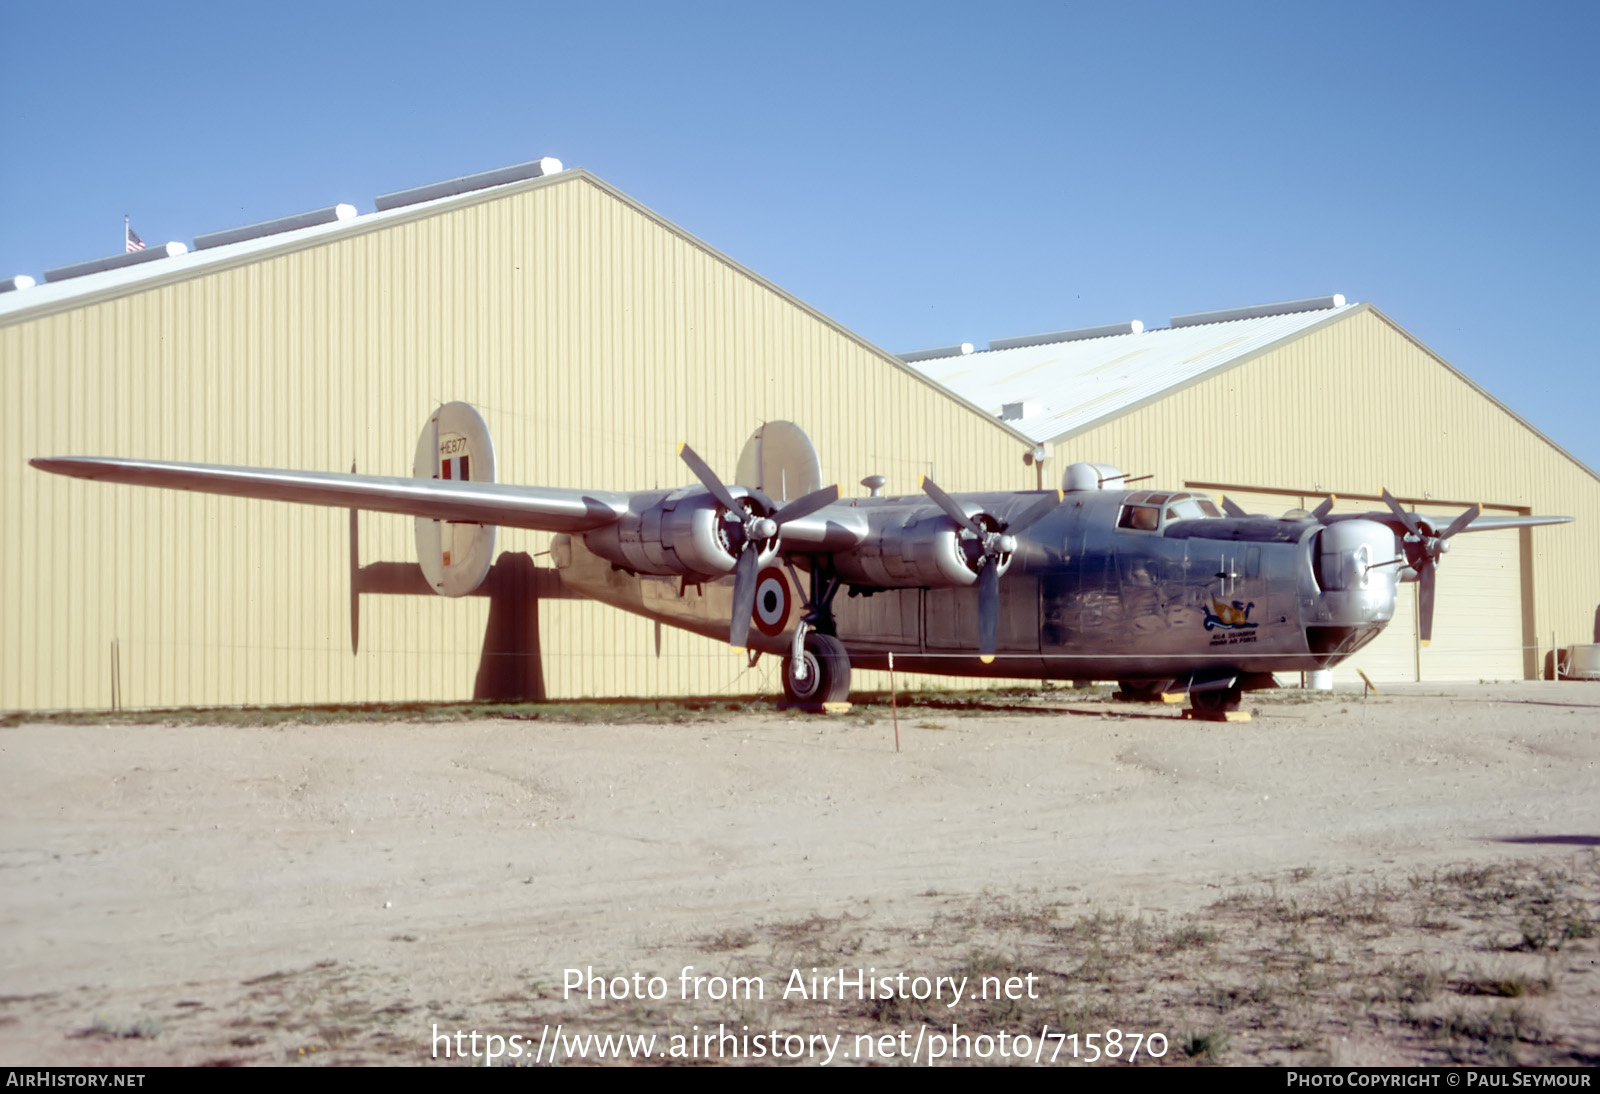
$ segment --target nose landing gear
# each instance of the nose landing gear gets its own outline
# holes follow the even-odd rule
[[[1213,687],[1189,692],[1190,706],[1183,711],[1182,716],[1187,719],[1211,721],[1243,722],[1250,720],[1250,713],[1240,710],[1243,691],[1237,680],[1223,687]]]

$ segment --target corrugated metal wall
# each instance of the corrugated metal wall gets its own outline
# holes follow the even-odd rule
[[[120,647],[122,703],[129,706],[470,698],[489,605],[483,598],[364,596],[361,655],[350,654],[345,512],[80,482],[34,472],[25,461],[39,455],[109,455],[280,467],[408,474],[418,432],[437,403],[457,399],[479,406],[495,435],[502,481],[626,490],[690,482],[675,448],[684,439],[730,478],[742,443],[762,420],[791,419],[810,431],[828,475],[854,493],[862,475],[884,473],[892,491],[911,491],[931,463],[947,489],[1032,488],[1023,441],[585,174],[577,172],[464,199],[266,257],[47,315],[20,314],[0,330],[0,531],[8,564],[0,581],[0,709],[100,707],[110,703],[112,643]],[[773,658],[750,671],[726,645],[667,630],[658,659],[652,623],[590,602],[545,601],[541,609],[545,678],[551,696],[739,693],[777,685]],[[360,519],[363,562],[413,560],[411,521],[369,513]],[[499,550],[545,552],[549,536],[503,531]]]
[[[1151,485],[1224,484],[1260,490],[1376,496],[1384,486],[1403,499],[1417,499],[1422,510],[1451,514],[1477,501],[1542,514],[1574,515],[1577,523],[1524,532],[1522,556],[1524,673],[1537,674],[1554,632],[1557,645],[1591,642],[1600,588],[1600,481],[1442,363],[1374,308],[1364,307],[1271,351],[1056,444],[1055,471],[1078,459],[1113,463],[1131,474],[1154,474]],[[1453,573],[1448,556],[1440,569],[1440,589],[1448,588]]]

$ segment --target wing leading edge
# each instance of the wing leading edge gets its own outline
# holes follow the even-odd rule
[[[1539,527],[1573,522],[1575,518],[1569,516],[1547,515],[1494,515],[1480,514],[1457,531],[1472,532],[1502,530],[1512,528]],[[1390,525],[1402,534],[1408,530],[1390,513],[1378,511],[1359,513],[1330,514],[1321,518],[1324,524],[1360,519],[1371,520]],[[1452,517],[1437,517],[1424,514],[1416,514],[1418,520],[1435,529],[1444,529],[1452,523]]]
[[[516,486],[508,484],[312,472],[91,457],[32,458],[30,465],[40,470],[83,479],[342,508],[352,508],[458,522],[467,522],[553,532],[585,532],[614,522],[628,510],[629,496],[617,492]]]

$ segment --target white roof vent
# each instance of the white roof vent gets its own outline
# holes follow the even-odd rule
[[[1127,322],[1093,327],[1073,329],[1042,334],[990,341],[987,347],[991,350],[999,350],[1046,344],[1093,339],[1121,335],[1141,333],[1145,327],[1139,319]]]
[[[970,354],[974,352],[974,346],[971,342],[897,355],[901,361],[909,363]]]
[[[380,195],[375,200],[376,210],[381,211],[415,204],[434,199],[558,173],[564,170],[560,160],[550,157],[545,157],[534,161],[401,191]]]
[[[195,236],[195,250],[202,250],[336,221],[342,221],[354,218],[358,214],[354,206],[342,203],[334,206],[227,230]]]
[[[27,289],[34,287],[36,283],[34,278],[28,275],[17,275],[0,281],[0,293]]]
[[[1044,406],[1039,402],[1030,400],[1003,404],[1001,412],[998,416],[1002,421],[1018,421],[1034,417],[1042,412]]]
[[[1183,315],[1171,317],[1171,327],[1176,328],[1246,319],[1344,307],[1345,299],[1340,293],[1329,296]]]
[[[116,269],[169,257],[173,257],[187,253],[188,249],[184,243],[169,242],[161,245],[153,245],[138,251],[114,255],[48,270],[44,274],[45,282],[56,282],[93,273]]]

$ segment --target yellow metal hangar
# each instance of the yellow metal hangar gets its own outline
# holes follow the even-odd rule
[[[1440,566],[1432,642],[1418,641],[1415,584],[1403,584],[1396,618],[1375,642],[1334,669],[1335,679],[1356,680],[1357,667],[1377,681],[1529,679],[1549,673],[1550,649],[1597,641],[1600,616],[1600,477],[1524,422],[1375,307],[1334,296],[1173,317],[1165,329],[1148,329],[1139,321],[993,341],[982,351],[966,345],[903,355],[914,368],[1029,435],[1045,457],[1039,480],[1048,483],[1076,460],[1112,464],[1130,476],[1152,476],[1139,487],[1200,490],[1229,497],[1252,513],[1277,515],[1337,496],[1335,512],[1380,509],[1384,487],[1415,512],[1451,517],[1477,502],[1487,514],[1575,515],[1576,523],[1552,528],[1458,535]]]
[[[503,530],[485,595],[441,599],[419,578],[410,519],[167,491],[132,491],[44,476],[26,467],[29,457],[82,454],[405,476],[434,408],[456,399],[476,406],[495,435],[499,481],[600,491],[686,485],[676,446],[686,440],[730,477],[748,437],[765,422],[798,421],[818,443],[826,482],[884,475],[889,493],[912,493],[924,472],[952,491],[1053,487],[1070,462],[1114,463],[1153,487],[1202,489],[1270,514],[1338,493],[1341,508],[1372,509],[1383,485],[1424,513],[1452,516],[1476,500],[1490,512],[1576,515],[1575,527],[1457,536],[1442,569],[1434,646],[1420,649],[1409,599],[1389,632],[1355,661],[1382,679],[1505,679],[1537,674],[1549,646],[1588,642],[1600,581],[1589,531],[1600,524],[1600,481],[1370,307],[1333,298],[1173,319],[1170,329],[1094,328],[897,358],[877,349],[587,173],[547,160],[379,197],[373,214],[341,206],[128,255],[46,272],[44,285],[0,284],[0,389],[6,430],[0,472],[0,532],[14,564],[0,581],[0,709],[735,693],[778,688],[773,657],[752,666],[725,645],[567,595],[551,569],[549,534]]]
[[[776,659],[750,666],[728,646],[584,600],[562,599],[549,570],[549,535],[503,530],[498,545],[513,582],[552,597],[496,621],[493,596],[439,597],[399,575],[416,573],[412,520],[373,513],[359,516],[360,597],[353,597],[346,512],[169,491],[127,490],[48,476],[26,466],[33,456],[83,454],[408,476],[419,434],[441,402],[473,403],[494,433],[499,481],[598,490],[688,485],[676,445],[686,440],[731,482],[743,445],[763,421],[796,421],[815,441],[827,480],[853,484],[875,473],[903,492],[932,470],[949,490],[1031,488],[1026,436],[959,399],[588,173],[545,161],[381,197],[373,214],[338,207],[166,248],[47,273],[45,284],[0,292],[0,532],[11,564],[0,581],[0,709],[470,699],[476,694],[564,697],[776,692]],[[351,654],[352,599],[359,601],[360,653]]]

